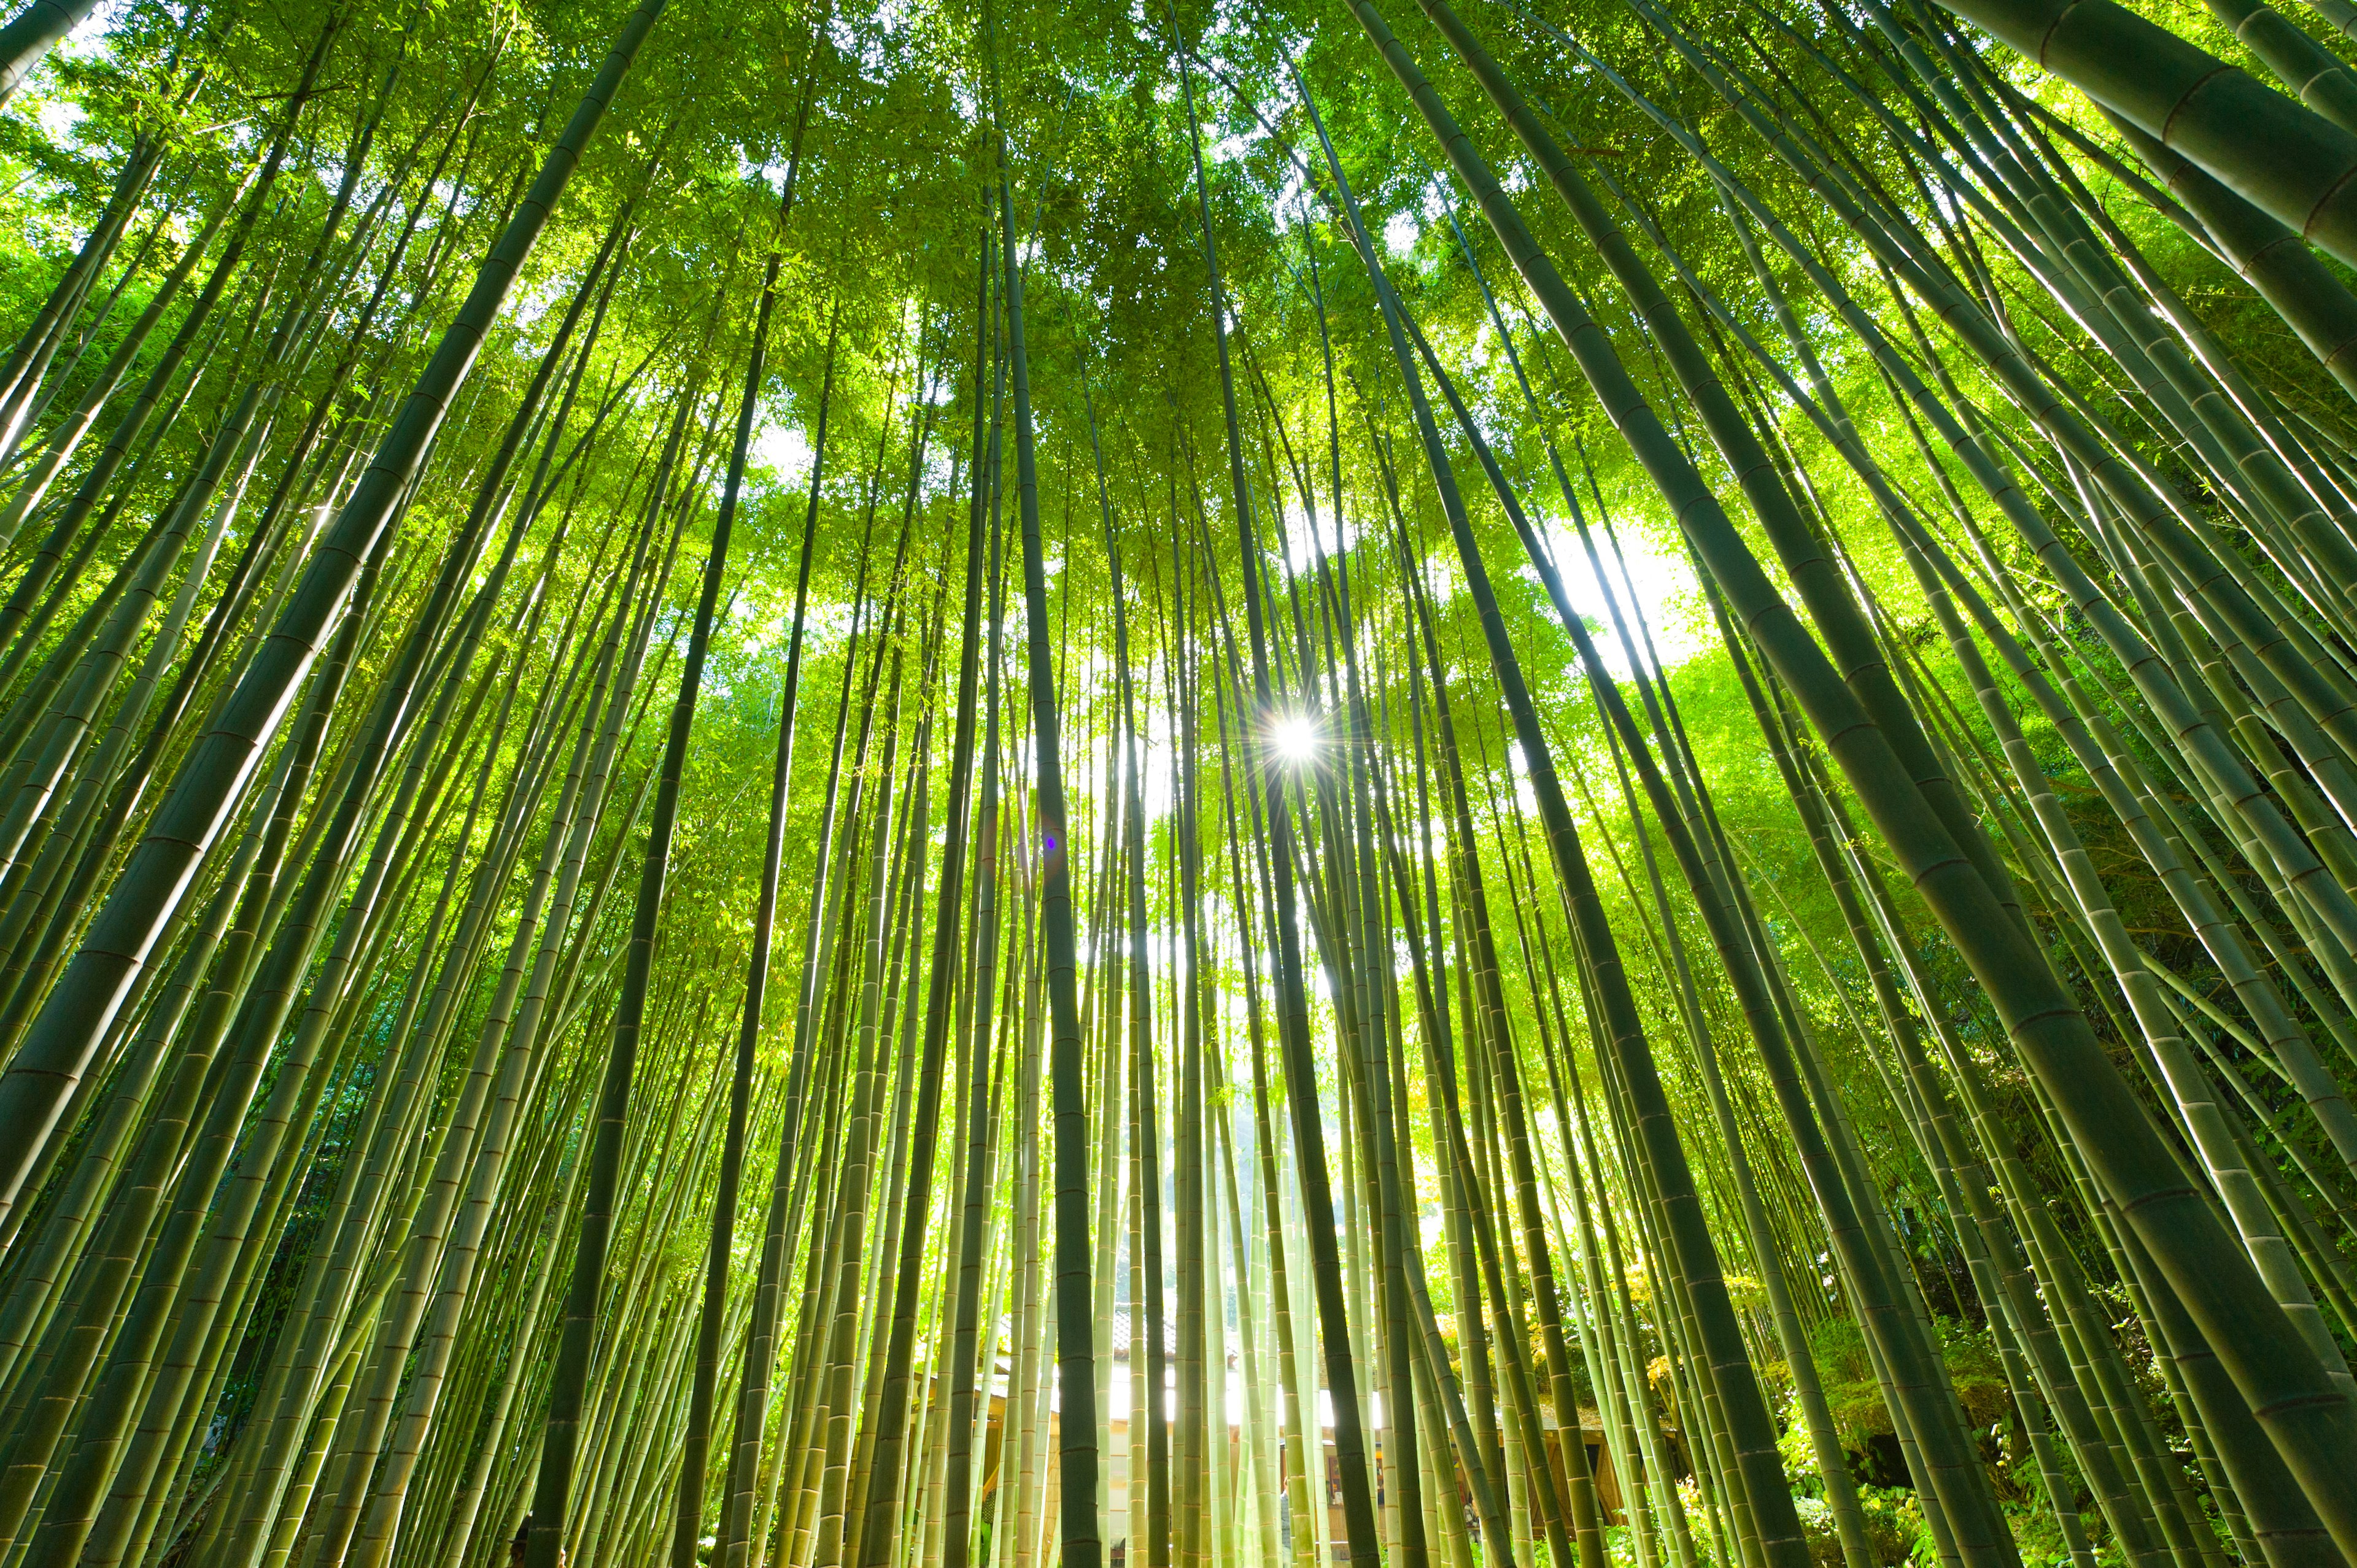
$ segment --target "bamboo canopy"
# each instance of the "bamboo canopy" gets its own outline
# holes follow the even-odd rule
[[[0,22],[0,1568],[2357,1568],[2357,8],[2343,0],[36,0]]]

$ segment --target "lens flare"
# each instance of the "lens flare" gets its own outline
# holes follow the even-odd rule
[[[1270,745],[1275,753],[1285,761],[1297,764],[1308,761],[1316,755],[1319,739],[1314,720],[1304,714],[1288,714],[1276,719],[1270,728]]]

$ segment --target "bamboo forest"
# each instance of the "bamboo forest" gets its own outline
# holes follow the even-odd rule
[[[2357,5],[2349,0],[11,0],[0,8],[0,1568],[2357,1568]]]

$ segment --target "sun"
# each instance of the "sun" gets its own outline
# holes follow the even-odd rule
[[[1317,725],[1310,715],[1299,714],[1279,715],[1272,722],[1269,732],[1269,744],[1275,754],[1286,762],[1297,764],[1307,762],[1316,756],[1319,741]]]

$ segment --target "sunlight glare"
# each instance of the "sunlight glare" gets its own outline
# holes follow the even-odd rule
[[[1314,721],[1307,714],[1288,714],[1277,718],[1271,727],[1270,741],[1273,750],[1285,761],[1297,764],[1309,760],[1317,751],[1318,737]]]

